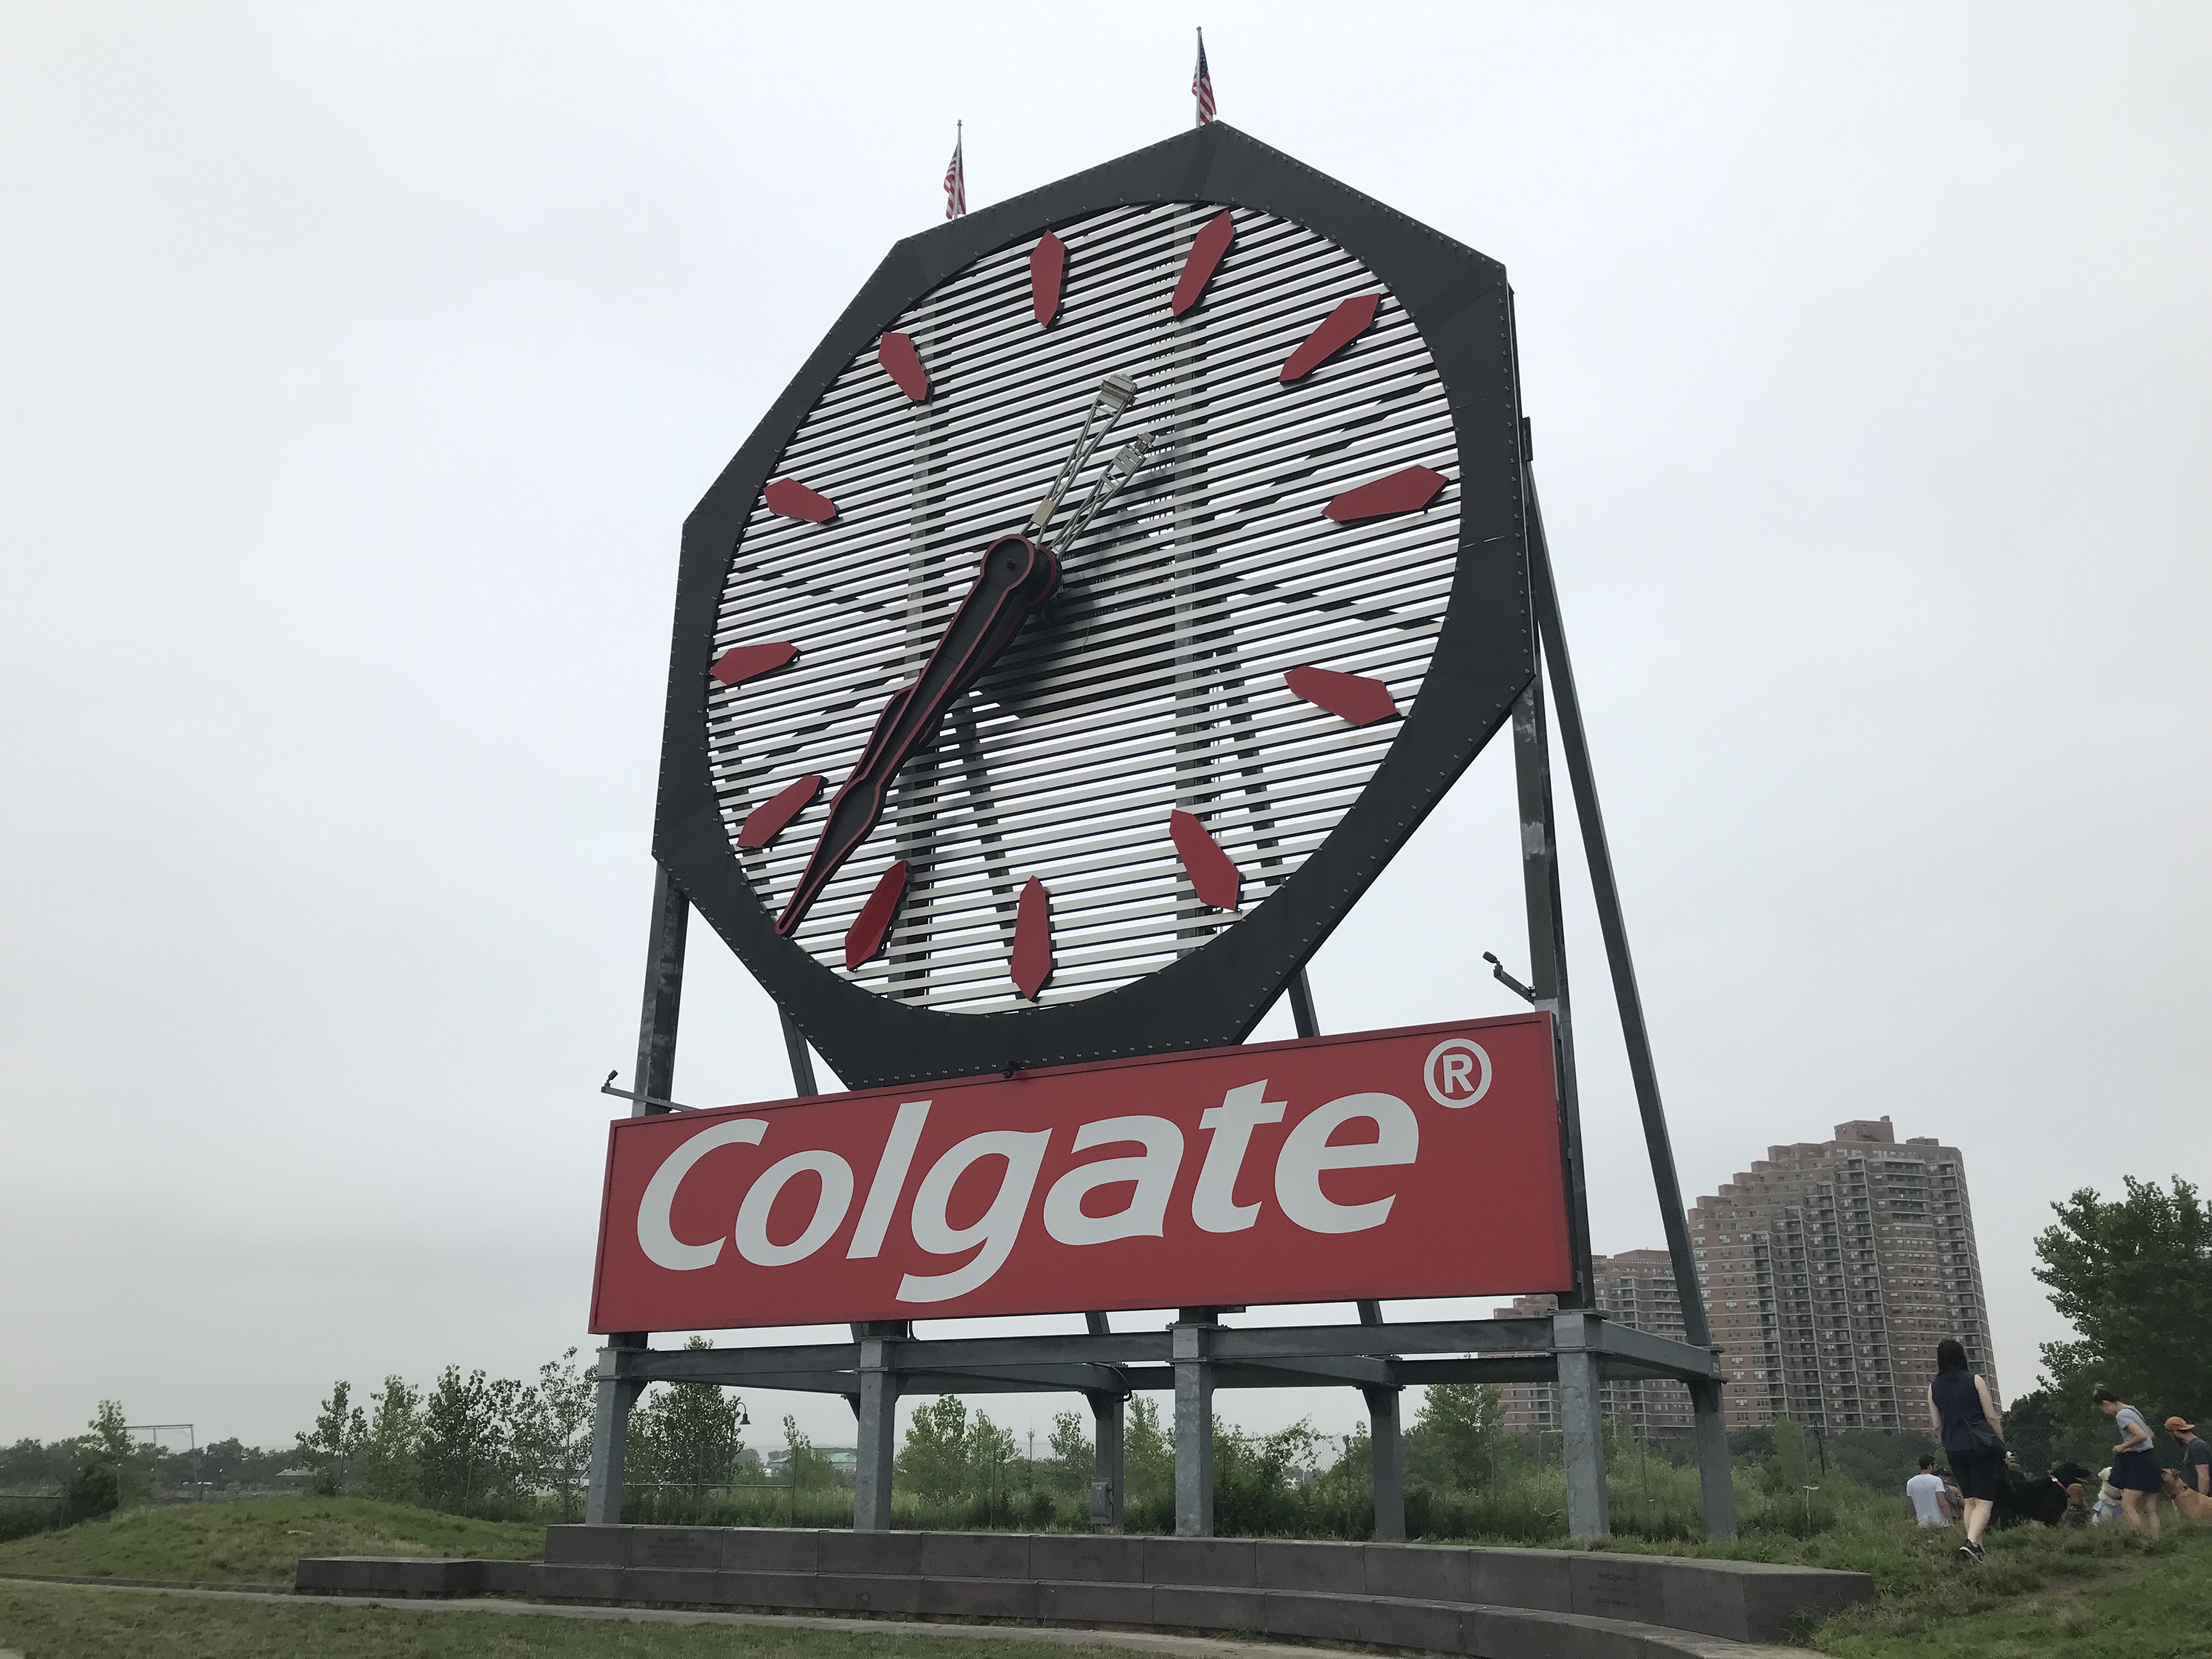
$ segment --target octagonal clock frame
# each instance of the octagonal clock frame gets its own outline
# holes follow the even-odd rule
[[[1504,720],[1536,672],[1511,296],[1500,264],[1218,123],[905,240],[884,259],[684,524],[653,850],[677,887],[765,986],[789,1023],[854,1087],[1221,1045],[1243,1038]],[[793,433],[856,356],[873,355],[896,319],[958,272],[995,251],[1114,208],[1178,204],[1265,214],[1319,234],[1362,263],[1412,320],[1444,387],[1457,453],[1457,556],[1449,595],[1419,694],[1359,796],[1304,862],[1231,926],[1164,965],[1091,996],[982,1012],[936,1011],[866,990],[776,930],[776,902],[747,878],[714,786],[710,692],[725,582],[748,522]],[[827,507],[800,495],[797,511],[810,517]]]

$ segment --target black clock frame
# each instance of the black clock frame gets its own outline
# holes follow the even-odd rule
[[[1519,394],[1510,292],[1502,265],[1218,122],[904,240],[894,247],[684,522],[653,852],[685,896],[849,1086],[872,1086],[1239,1042],[1510,715],[1537,671]],[[708,690],[720,595],[750,512],[791,436],[842,370],[903,312],[973,260],[1027,236],[1120,205],[1173,203],[1248,208],[1293,222],[1334,240],[1381,279],[1413,318],[1444,385],[1456,436],[1461,506],[1458,562],[1446,614],[1421,693],[1366,789],[1302,866],[1232,926],[1170,965],[1090,999],[987,1013],[941,1012],[884,997],[846,979],[775,930],[776,905],[755,891],[730,844],[709,765]]]

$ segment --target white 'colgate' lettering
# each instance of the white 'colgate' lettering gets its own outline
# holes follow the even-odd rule
[[[1061,1176],[1048,1192],[1043,1209],[1045,1230],[1054,1240],[1074,1246],[1133,1237],[1164,1235],[1165,1210],[1184,1152],[1182,1131],[1166,1118],[1136,1115],[1098,1121],[1079,1126],[1072,1146],[1075,1152],[1115,1143],[1138,1143],[1146,1149],[1141,1156],[1107,1159],[1082,1165]],[[1097,1218],[1083,1212],[1082,1199],[1093,1189],[1132,1182],[1136,1188],[1127,1206],[1114,1214]]]
[[[1418,1152],[1419,1126],[1412,1109],[1398,1097],[1381,1093],[1358,1093],[1330,1102],[1302,1119],[1285,1138],[1277,1162],[1275,1188],[1278,1202],[1292,1223],[1316,1233],[1347,1233],[1382,1225],[1395,1201],[1395,1194],[1365,1204],[1348,1206],[1335,1203],[1322,1193],[1319,1178],[1322,1170],[1397,1165],[1413,1163]],[[1328,1139],[1336,1128],[1360,1116],[1375,1121],[1377,1132],[1375,1141],[1331,1146]]]
[[[1200,1127],[1212,1132],[1206,1155],[1192,1197],[1193,1220],[1201,1230],[1218,1234],[1242,1231],[1255,1225],[1261,1205],[1237,1206],[1234,1198],[1236,1182],[1255,1127],[1281,1121],[1286,1103],[1265,1101],[1266,1079],[1228,1090],[1220,1106],[1208,1109],[1200,1115]]]
[[[671,1212],[678,1187],[697,1162],[711,1152],[732,1144],[760,1144],[767,1125],[759,1120],[737,1120],[703,1131],[682,1143],[657,1170],[645,1189],[637,1218],[637,1240],[647,1258],[657,1266],[678,1272],[712,1266],[719,1259],[724,1240],[720,1237],[700,1245],[678,1241],[672,1231]]]
[[[1010,1258],[1029,1212],[1053,1132],[995,1130],[965,1137],[938,1158],[915,1190],[908,1218],[914,1243],[934,1256],[975,1252],[964,1264],[939,1274],[903,1273],[896,1295],[902,1303],[936,1303],[957,1298],[988,1282]],[[1343,1234],[1379,1228],[1390,1216],[1395,1194],[1361,1204],[1338,1204],[1321,1189],[1325,1171],[1411,1164],[1419,1152],[1419,1124],[1407,1102],[1384,1092],[1344,1095],[1301,1118],[1284,1137],[1274,1163],[1273,1194],[1286,1220],[1311,1233]],[[1166,1234],[1166,1211],[1185,1153],[1184,1133],[1166,1116],[1126,1115],[1079,1125],[1070,1151],[1125,1144],[1141,1146],[1139,1155],[1089,1161],[1066,1170],[1046,1192],[1040,1219],[1056,1243],[1076,1247]],[[728,1236],[744,1261],[762,1268],[790,1266],[815,1254],[845,1225],[855,1192],[854,1171],[843,1157],[823,1149],[793,1152],[762,1172],[749,1187]],[[1235,1191],[1256,1128],[1284,1121],[1286,1103],[1266,1100],[1267,1079],[1233,1087],[1198,1120],[1210,1140],[1191,1195],[1191,1220],[1203,1232],[1224,1235],[1255,1226],[1263,1204],[1237,1204]],[[672,1212],[681,1183],[703,1158],[725,1146],[762,1144],[767,1123],[742,1118],[706,1129],[681,1142],[653,1174],[641,1199],[635,1229],[640,1249],[654,1266],[680,1273],[706,1268],[719,1261],[725,1237],[689,1243],[673,1235]],[[921,1099],[898,1106],[845,1255],[854,1261],[878,1257],[899,1210],[933,1103]],[[967,1227],[952,1227],[947,1212],[956,1184],[974,1164],[1003,1158],[1006,1172],[983,1215]],[[768,1237],[769,1214],[788,1182],[808,1173],[820,1182],[813,1212],[796,1238],[780,1245]],[[1127,1182],[1133,1189],[1127,1205],[1108,1216],[1086,1214],[1083,1200],[1097,1189]],[[1376,1125],[1373,1140],[1331,1146],[1336,1130],[1362,1118]]]
[[[878,1256],[906,1181],[932,1102],[924,1100],[901,1103],[847,1254],[849,1260]]]
[[[981,1243],[976,1255],[963,1267],[941,1275],[904,1274],[896,1297],[902,1302],[933,1302],[951,1299],[975,1288],[991,1278],[1010,1255],[1026,1212],[1050,1131],[1021,1132],[1001,1130],[969,1136],[947,1152],[923,1179],[914,1200],[911,1225],[915,1243],[932,1254],[951,1255]],[[999,1192],[982,1216],[969,1227],[954,1230],[948,1222],[947,1206],[957,1178],[975,1163],[993,1156],[1005,1158],[1007,1166]]]

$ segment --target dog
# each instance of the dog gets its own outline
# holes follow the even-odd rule
[[[2160,1471],[2161,1489],[2165,1497],[2173,1503],[2182,1518],[2195,1522],[2212,1522],[2212,1498],[2185,1486],[2174,1471],[2166,1468]]]
[[[2068,1483],[2059,1479],[2057,1471],[2045,1477],[2031,1478],[2009,1467],[2004,1470],[1993,1505],[1990,1524],[1991,1530],[2005,1530],[2033,1521],[2046,1526],[2057,1526],[2065,1519],[2071,1499]]]

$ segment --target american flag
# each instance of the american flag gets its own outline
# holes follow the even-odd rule
[[[956,126],[956,146],[944,178],[944,188],[946,198],[945,216],[948,221],[963,216],[967,210],[960,125]]]
[[[1192,88],[1196,102],[1196,125],[1201,126],[1216,119],[1217,105],[1204,47],[1202,28],[1198,33],[1197,58]]]

